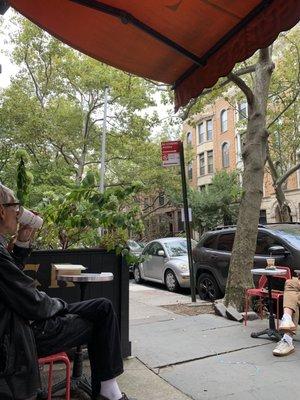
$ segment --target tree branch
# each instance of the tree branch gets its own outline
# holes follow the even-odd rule
[[[35,89],[36,96],[41,105],[42,108],[44,108],[43,96],[42,95],[40,92],[40,89],[34,75],[28,62],[27,55],[28,57],[27,50],[28,50],[27,48],[25,53],[24,60],[24,61],[30,75],[34,85]]]
[[[190,112],[192,108],[200,97],[202,97],[210,93],[214,90],[217,90],[223,87],[232,82],[232,79],[230,79],[229,74],[226,79],[218,85],[211,88],[208,88],[204,90],[203,91],[198,97],[191,100],[185,110],[181,117],[183,121],[188,117]],[[239,77],[240,76],[251,73],[255,71],[255,65],[252,65],[245,67],[238,70],[234,72],[234,75]]]
[[[271,157],[270,152],[269,144],[267,142],[267,146],[266,151],[268,164],[270,169],[271,175],[273,182],[273,184],[277,181],[278,177],[278,173]]]
[[[147,213],[146,214],[142,214],[141,218],[144,219],[158,210],[166,207],[167,206],[171,206],[171,202],[169,201],[168,201],[161,206],[159,206],[153,209]],[[143,209],[142,212],[144,211]]]
[[[254,101],[254,95],[251,89],[250,88],[243,79],[242,79],[237,75],[236,74],[231,72],[228,76],[228,78],[238,86],[245,95],[248,103],[251,107],[253,105]]]
[[[281,178],[276,181],[276,185],[279,186],[281,186],[288,178],[288,177],[299,169],[300,169],[300,162],[298,162],[295,166],[291,167]]]
[[[263,63],[268,62],[269,62],[272,51],[272,47],[271,45],[269,49],[269,47],[265,48],[259,50],[259,62]]]
[[[297,99],[300,93],[300,88],[296,93],[292,100],[287,104],[284,108],[273,120],[273,121],[268,124],[267,129],[268,129],[284,114],[289,108]]]

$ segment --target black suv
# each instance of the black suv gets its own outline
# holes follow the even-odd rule
[[[197,288],[199,297],[204,300],[211,300],[223,297],[225,290],[230,261],[236,227],[234,226],[226,227],[226,226],[204,233],[199,242],[193,251],[194,266]],[[267,264],[266,260],[270,255],[270,248],[276,246],[276,252],[271,254],[275,261],[275,265],[290,266],[293,275],[294,269],[300,269],[300,223],[277,223],[275,224],[259,225],[256,250],[254,260],[254,268],[264,268]]]

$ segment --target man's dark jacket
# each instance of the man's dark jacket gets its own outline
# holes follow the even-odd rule
[[[67,304],[59,299],[51,298],[44,293],[36,289],[33,280],[22,272],[23,264],[24,259],[29,255],[29,250],[15,246],[11,255],[5,248],[0,242],[0,400],[24,400],[35,395],[40,385],[39,372],[34,337],[30,325],[30,321],[47,319],[58,313],[64,313],[67,309]]]

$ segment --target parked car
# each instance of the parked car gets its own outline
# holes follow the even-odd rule
[[[190,287],[190,280],[187,250],[187,243],[185,238],[173,237],[154,240],[147,244],[142,253],[142,257],[146,259],[134,267],[134,278],[137,283],[141,283],[143,280],[164,283],[169,291],[175,291],[180,287]],[[192,246],[196,245],[196,241],[193,241]]]
[[[200,299],[207,300],[211,300],[223,297],[225,293],[226,284],[236,227],[222,227],[205,233],[200,239],[199,244],[193,249],[194,269],[197,288]],[[257,244],[254,259],[254,268],[265,268],[267,264],[266,260],[271,254],[275,261],[275,265],[290,266],[293,275],[294,269],[300,269],[300,223],[277,223],[275,224],[259,225],[258,231]]]
[[[143,250],[143,246],[141,245],[137,242],[133,240],[128,240],[127,243],[126,243],[129,250],[130,254],[136,257],[139,257],[141,254]],[[129,268],[129,272],[132,273],[133,273],[133,271],[135,263],[130,263]]]

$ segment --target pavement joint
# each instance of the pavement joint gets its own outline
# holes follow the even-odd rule
[[[192,362],[201,360],[220,356],[228,354],[234,353],[245,350],[263,346],[274,344],[274,342],[269,342],[267,343],[262,343],[257,345],[249,346],[244,347],[232,350],[230,350],[222,352],[214,352],[213,354],[209,354],[201,357],[198,357],[181,361],[175,362],[171,364],[169,364],[158,366],[152,367],[158,370],[158,375],[160,372],[160,370],[174,366],[191,363]],[[146,367],[150,368],[149,366]]]
[[[182,394],[192,400],[198,400],[190,395],[188,395],[183,391],[179,388],[175,386],[171,383],[165,378],[163,376],[159,375],[160,369],[161,368],[153,367],[153,368],[149,366],[138,357],[135,356],[134,358],[135,358],[149,370],[156,375],[161,379],[168,385],[172,386],[174,389]]]
[[[133,322],[131,322],[131,326],[139,326],[152,323],[155,322],[155,323],[166,322],[175,320],[174,316],[172,319],[172,317],[160,320],[157,320],[153,321],[150,317],[148,318],[147,318],[136,320]]]
[[[241,323],[236,323],[238,324],[233,324],[229,326],[218,326],[205,329],[202,329],[201,332],[203,332],[217,330],[230,328],[236,326],[240,326]]]

